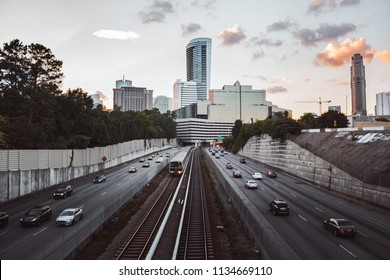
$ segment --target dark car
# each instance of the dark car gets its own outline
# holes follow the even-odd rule
[[[267,177],[272,178],[277,178],[277,176],[276,172],[272,171],[268,171],[266,175]]]
[[[337,218],[330,218],[330,219],[323,221],[323,228],[331,231],[336,236],[353,236],[357,233],[357,229],[356,228],[352,223],[345,219]]]
[[[240,158],[240,163],[244,163],[245,165],[246,161],[243,157],[241,160]]]
[[[65,198],[72,195],[73,193],[73,188],[69,185],[65,185],[67,186],[62,186],[57,189],[56,190],[53,194],[53,198]]]
[[[47,220],[50,220],[52,216],[52,209],[48,206],[38,206],[31,208],[20,220],[21,225],[24,226],[30,225],[34,225],[38,226],[39,225],[43,222]]]
[[[234,171],[233,172],[233,177],[238,178],[242,178],[242,175],[240,171],[236,170]]]
[[[0,211],[0,227],[7,227],[8,225],[9,216],[8,215],[6,212]]]
[[[99,175],[95,177],[97,178],[94,179],[94,183],[101,183],[106,181],[106,177],[103,175]]]
[[[284,214],[289,215],[289,207],[286,201],[279,199],[274,199],[269,205],[269,211],[273,213],[274,217],[275,216],[279,214]]]

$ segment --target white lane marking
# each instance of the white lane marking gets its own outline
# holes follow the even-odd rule
[[[339,245],[340,247],[355,258],[357,258],[357,256],[355,255],[350,251],[341,245]]]
[[[0,233],[0,236],[3,235],[9,231],[4,231]]]
[[[303,217],[301,215],[297,215],[306,222],[308,221]]]
[[[317,207],[314,207],[315,209],[323,213],[324,211]]]
[[[362,235],[367,238],[368,238],[368,236],[364,234],[360,231],[357,232]]]
[[[47,229],[47,227],[44,228],[38,232],[33,234],[33,236],[35,236],[39,234]]]
[[[294,197],[295,197],[297,196],[293,193],[289,193]]]
[[[102,196],[106,194],[107,193],[105,192],[100,195]]]
[[[266,190],[262,187],[260,188],[264,191]]]

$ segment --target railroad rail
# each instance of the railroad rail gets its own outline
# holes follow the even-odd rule
[[[201,260],[214,259],[214,255],[212,243],[212,239],[208,216],[207,206],[204,187],[200,155],[199,150],[194,153],[193,163],[191,170],[192,171],[189,185],[187,191],[186,204],[180,239],[176,259],[185,260]]]

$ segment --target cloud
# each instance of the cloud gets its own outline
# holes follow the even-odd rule
[[[270,32],[274,32],[288,30],[292,27],[296,26],[297,24],[294,20],[289,17],[288,17],[284,20],[279,21],[267,26],[267,31]]]
[[[336,8],[354,6],[360,4],[360,0],[311,0],[311,2],[308,8],[307,12],[312,14],[317,15],[323,12],[326,12],[335,10]]]
[[[95,32],[94,31],[93,35],[100,38],[112,39],[125,40],[134,40],[139,38],[140,36],[137,34],[131,31],[127,31],[109,30],[100,30]]]
[[[164,22],[167,14],[171,14],[175,12],[173,6],[169,1],[155,0],[152,5],[151,5],[144,11],[139,12],[138,15],[140,16],[143,23],[160,22],[158,23]]]
[[[279,79],[272,79],[271,82],[274,83],[280,83],[289,84],[293,84],[293,80],[288,79],[285,77],[283,77]]]
[[[278,47],[282,45],[284,43],[280,40],[277,40],[265,37],[262,33],[259,37],[253,37],[251,40],[251,42],[255,44],[257,46],[263,46],[274,47]]]
[[[287,92],[287,89],[281,86],[272,86],[274,87],[270,87],[266,89],[266,92],[271,94],[283,92]]]
[[[351,57],[356,53],[360,53],[364,57],[365,61],[370,62],[373,58],[376,52],[380,57],[384,52],[379,52],[370,47],[366,42],[366,39],[362,38],[355,40],[354,38],[350,38],[339,44],[329,44],[322,52],[317,54],[315,58],[314,63],[318,66],[323,66],[338,67],[351,62]]]
[[[386,51],[387,50],[383,51],[375,51],[375,55],[382,61],[385,62],[390,63],[390,51]]]
[[[264,57],[265,55],[264,51],[262,50],[258,51],[254,51],[252,57],[253,60],[256,60]]]
[[[318,42],[335,40],[339,37],[344,36],[350,32],[356,31],[356,26],[351,23],[343,23],[338,25],[325,23],[320,25],[316,30],[306,29],[301,29],[293,32],[294,37],[300,40],[302,45],[307,46],[315,46]]]
[[[191,23],[187,25],[182,24],[181,27],[183,36],[188,35],[194,34],[195,33],[200,30],[201,30],[201,25],[195,23]]]
[[[246,38],[245,32],[244,31],[239,25],[235,24],[232,28],[229,28],[219,33],[218,37],[222,39],[222,42],[224,45],[231,46],[239,43]]]
[[[214,5],[216,4],[217,0],[205,0],[207,1],[193,0],[191,4],[192,6],[201,7],[207,10],[211,10],[214,9]]]

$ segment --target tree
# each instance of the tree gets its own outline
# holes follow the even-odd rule
[[[336,111],[331,110],[321,115],[318,119],[318,124],[320,128],[343,128],[348,127],[349,122],[346,116],[342,113],[340,113]]]
[[[318,128],[318,116],[314,114],[310,113],[304,113],[303,115],[299,117],[298,121],[302,126],[303,128],[312,129]]]
[[[232,135],[234,139],[237,139],[240,133],[241,127],[242,129],[243,124],[241,120],[236,120],[234,124],[234,127],[232,129]]]

